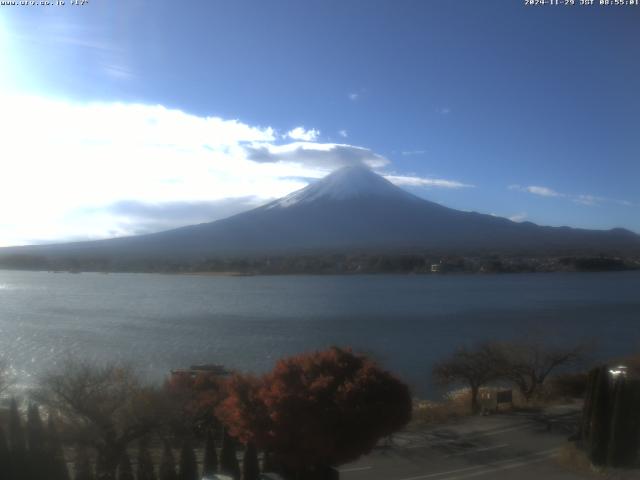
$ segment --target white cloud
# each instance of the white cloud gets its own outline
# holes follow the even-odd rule
[[[576,195],[571,199],[576,203],[588,206],[593,206],[598,204],[605,200],[601,197],[590,195],[580,195]]]
[[[287,132],[286,137],[295,140],[308,142],[312,142],[317,140],[320,134],[320,131],[315,129],[306,130],[303,126],[299,126]]]
[[[276,145],[269,143],[256,143],[246,148],[249,160],[260,163],[279,163],[283,164],[292,163],[300,164],[325,171],[349,165],[364,164],[372,168],[379,168],[389,164],[389,160],[382,156],[377,154],[366,148],[343,144],[298,142],[285,145]]]
[[[97,209],[93,212],[89,209],[87,213],[103,214],[107,213],[117,219],[116,228],[122,228],[135,229],[135,234],[155,232],[172,228],[180,224],[195,224],[208,222],[223,218],[257,207],[266,201],[261,198],[248,196],[219,199],[211,201],[189,202],[181,202],[145,203],[137,201],[125,200],[118,201],[111,205]]]
[[[352,101],[355,101],[359,99],[360,95],[360,94],[353,92],[348,94],[348,98]]]
[[[347,130],[343,129],[341,130],[339,130],[338,133],[341,137],[346,138],[348,137],[348,133]]]
[[[385,175],[385,178],[395,184],[401,186],[428,187],[446,188],[450,189],[467,188],[473,187],[473,185],[463,183],[458,181],[434,178],[430,178],[414,176]]]
[[[406,156],[423,155],[422,154],[426,153],[426,150],[410,150],[408,151],[403,151],[402,150],[401,155]]]
[[[537,195],[547,197],[556,197],[561,196],[559,193],[549,188],[540,186],[529,186],[525,188],[528,192]]]
[[[509,185],[507,189],[530,193],[538,196],[547,197],[552,197],[568,199],[574,203],[586,206],[597,206],[606,203],[611,203],[631,207],[637,206],[631,202],[624,200],[613,199],[605,197],[588,194],[575,194],[561,193],[547,187],[539,186],[523,186],[515,184],[517,185]]]
[[[115,79],[122,80],[127,80],[133,78],[135,76],[132,70],[124,66],[116,64],[107,64],[103,66],[103,71],[109,76]]]
[[[508,188],[512,190],[516,190],[529,193],[540,196],[547,197],[558,197],[565,196],[550,188],[542,186],[530,186],[510,185]]]
[[[514,222],[521,222],[527,219],[528,217],[527,213],[523,212],[522,212],[520,213],[519,213],[509,216],[508,219]]]
[[[367,148],[345,144],[297,141],[286,144],[271,126],[252,126],[237,120],[198,116],[157,105],[114,103],[75,103],[38,97],[0,94],[0,131],[5,133],[0,144],[0,165],[3,183],[0,193],[0,246],[79,239],[93,239],[133,234],[215,219],[284,196],[341,166],[361,163],[377,169],[389,166],[389,160]],[[393,176],[392,181],[404,185],[457,188],[465,185],[448,180]],[[318,134],[301,128],[311,138]]]
[[[439,109],[439,113],[443,115],[449,115],[447,114],[451,113],[451,109],[448,107],[443,107]]]
[[[35,58],[32,52],[28,52],[28,48],[50,49],[49,60],[54,61],[62,68],[69,58],[74,58],[81,54],[88,54],[86,67],[91,66],[108,77],[119,80],[128,80],[136,77],[131,60],[128,49],[124,43],[124,37],[107,30],[92,28],[92,25],[85,22],[48,16],[50,18],[37,20],[35,17],[16,24],[14,30],[10,35],[13,42],[12,49],[15,55],[18,48],[27,48],[21,56]]]
[[[200,117],[160,106],[116,103],[73,103],[28,96],[0,95],[0,130],[7,133],[0,144],[0,156],[3,184],[0,194],[0,244],[7,245],[78,238],[98,238],[134,233],[139,229],[135,217],[125,222],[121,213],[116,214],[108,207],[119,201],[132,201],[151,204],[214,202],[222,199],[252,197],[266,201],[289,193],[307,184],[300,177],[321,176],[323,172],[300,165],[260,164],[248,159],[247,147],[255,143],[273,142],[277,139],[273,128],[251,126],[236,120],[227,120],[215,117]],[[173,226],[185,223],[178,218]]]

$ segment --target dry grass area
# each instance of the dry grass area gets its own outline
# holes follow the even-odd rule
[[[586,479],[603,480],[636,480],[640,479],[640,469],[624,469],[602,468],[593,466],[587,457],[587,455],[574,444],[570,443],[562,447],[557,459],[558,463],[565,468],[581,475]]]
[[[442,401],[436,402],[437,401],[415,400],[414,405],[412,420],[408,428],[411,429],[420,429],[428,426],[442,424],[467,416],[471,415],[470,400],[470,390],[466,388],[450,391]]]
[[[412,420],[408,428],[417,429],[445,423],[471,415],[470,388],[461,388],[447,393],[441,402],[415,399]],[[503,412],[515,410],[520,411],[538,411],[554,405],[565,405],[579,401],[575,398],[558,395],[550,389],[543,388],[539,395],[527,402],[517,389],[513,389],[513,404],[499,405],[499,411]],[[505,389],[503,387],[485,387],[480,390],[480,397],[485,393],[494,392]],[[494,410],[495,405],[489,409]]]
[[[560,449],[561,450],[557,457],[558,463],[565,468],[573,471],[582,475],[589,475],[589,478],[598,478],[600,472],[591,463],[584,452],[578,448],[573,443],[569,443]]]
[[[528,401],[521,395],[519,391],[513,389],[513,409],[520,411],[539,411],[552,406],[573,404],[577,402],[581,403],[582,399],[564,396],[559,396],[543,388],[538,395]]]
[[[412,419],[407,428],[410,430],[419,430],[428,426],[446,423],[469,414],[468,408],[460,408],[460,406],[445,402],[418,401],[414,407]]]

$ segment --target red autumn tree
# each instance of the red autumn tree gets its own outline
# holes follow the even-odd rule
[[[195,429],[203,432],[215,428],[217,421],[213,414],[215,409],[222,400],[224,393],[224,382],[220,376],[212,372],[199,372],[195,374],[188,371],[174,372],[165,384],[165,389],[174,405],[173,409],[176,415],[175,420],[171,422],[174,428],[190,431]]]
[[[227,382],[225,387],[226,397],[216,412],[230,435],[245,444],[252,443],[265,446],[268,442],[271,425],[266,406],[261,396],[263,389],[263,380],[251,375],[234,374]]]
[[[389,373],[379,368],[373,361],[343,349],[334,347],[324,351],[296,356],[279,361],[273,371],[259,380],[237,376],[228,384],[228,395],[218,410],[219,416],[234,436],[245,442],[255,442],[258,447],[273,453],[286,469],[299,472],[308,469],[320,470],[328,466],[343,464],[371,451],[378,441],[403,427],[411,418],[412,402],[408,387]]]

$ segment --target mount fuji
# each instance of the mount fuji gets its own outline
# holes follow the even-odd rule
[[[336,171],[316,182],[287,196],[252,210],[217,221],[151,234],[97,241],[0,249],[0,257],[7,254],[21,254],[53,256],[132,258],[194,259],[227,255],[297,254],[319,252],[376,251],[436,251],[445,253],[486,252],[530,253],[535,254],[588,252],[640,252],[640,236],[624,229],[594,230],[539,226],[529,222],[519,223],[490,215],[454,210],[418,197],[400,188],[363,166],[348,166]]]

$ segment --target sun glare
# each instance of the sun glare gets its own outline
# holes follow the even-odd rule
[[[4,89],[10,86],[11,76],[11,64],[12,60],[11,51],[11,41],[6,19],[0,17],[0,87]]]

